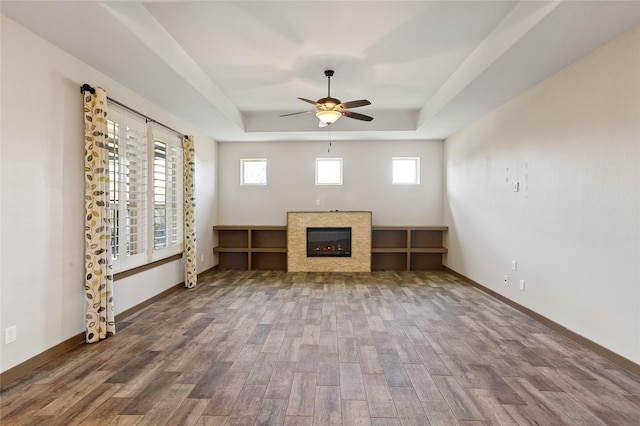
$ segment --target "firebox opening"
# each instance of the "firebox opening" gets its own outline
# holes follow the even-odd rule
[[[307,257],[351,257],[351,227],[307,227]]]

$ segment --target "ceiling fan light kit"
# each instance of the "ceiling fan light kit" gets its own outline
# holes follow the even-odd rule
[[[317,112],[316,111],[316,115],[319,120],[328,125],[333,123],[339,119],[342,115],[342,113],[338,111],[334,110],[321,110]]]
[[[330,79],[334,74],[334,70],[325,70],[324,73],[328,80],[328,86],[327,97],[314,101],[304,98],[297,98],[305,102],[315,105],[317,109],[314,111],[308,111],[298,112],[281,115],[281,117],[302,114],[309,112],[314,112],[316,116],[320,121],[320,127],[324,127],[331,124],[335,123],[340,117],[344,116],[363,121],[372,121],[373,117],[349,111],[348,108],[354,108],[372,104],[367,100],[359,100],[342,103],[339,99],[331,97],[330,90]]]

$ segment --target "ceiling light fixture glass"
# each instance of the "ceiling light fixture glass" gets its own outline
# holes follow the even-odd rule
[[[316,113],[317,118],[324,123],[328,125],[333,123],[339,119],[342,115],[342,113],[338,111],[334,110],[321,110]]]

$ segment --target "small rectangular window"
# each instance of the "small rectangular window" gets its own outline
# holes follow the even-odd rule
[[[267,185],[267,159],[241,159],[241,177],[241,185]]]
[[[415,185],[420,184],[420,157],[392,157],[392,184],[402,184]]]
[[[342,158],[316,158],[316,185],[343,185],[343,165]]]

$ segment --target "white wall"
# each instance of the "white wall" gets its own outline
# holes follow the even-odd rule
[[[640,27],[592,53],[508,104],[465,129],[445,142],[446,182],[445,218],[449,227],[447,266],[589,339],[635,362],[640,362]],[[508,288],[502,283],[504,273],[512,277]],[[510,271],[512,259],[518,261],[518,271]],[[520,181],[521,192],[513,192],[513,184]],[[519,290],[519,279],[525,279],[525,292]]]
[[[309,211],[350,210],[373,211],[373,225],[442,225],[442,163],[443,143],[439,141],[392,141],[358,142],[333,142],[330,153],[328,142],[236,143],[219,143],[219,201],[218,212],[219,224],[230,225],[285,225],[287,211]],[[391,158],[395,156],[421,156],[421,185],[391,185]],[[343,158],[343,186],[315,186],[315,158],[337,157]],[[268,166],[267,186],[240,186],[240,158],[267,158]]]
[[[79,88],[82,83],[104,87],[110,96],[178,130],[194,135],[196,151],[196,179],[198,272],[214,266],[211,226],[216,222],[216,197],[215,184],[216,144],[184,123],[82,62],[63,52],[7,18],[1,17],[1,154],[0,331],[11,325],[17,325],[17,341],[8,345],[1,342],[0,368],[4,371],[84,331],[83,267],[83,185],[82,100]],[[184,280],[182,261],[177,261],[114,283],[116,313],[121,312]]]
[[[194,140],[195,152],[195,167],[196,207],[195,215],[196,229],[197,272],[203,272],[218,264],[217,257],[214,257],[213,248],[216,244],[212,227],[218,223],[217,211],[218,199],[217,165],[218,161],[218,143],[213,143],[210,138],[203,136],[196,136]]]

